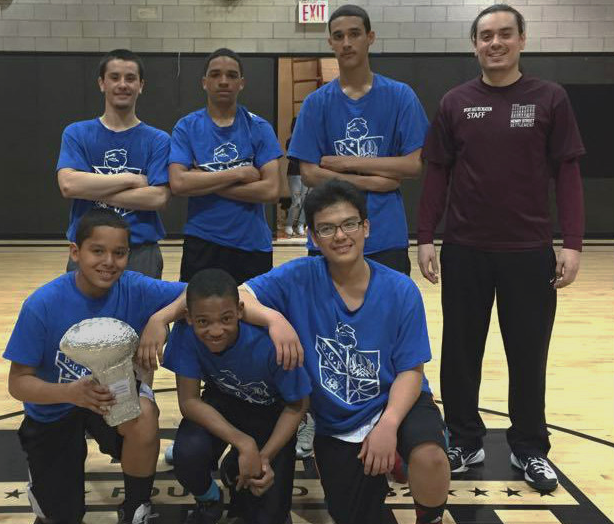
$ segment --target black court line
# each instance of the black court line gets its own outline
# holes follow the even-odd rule
[[[614,448],[614,443],[603,439],[586,434],[570,429],[555,425],[550,424],[546,424],[546,428],[552,429],[575,436],[581,438],[606,446]],[[509,418],[509,414],[502,412],[489,409],[485,408],[478,408],[478,411],[485,413],[504,417]],[[434,400],[438,404],[443,404],[441,400]]]

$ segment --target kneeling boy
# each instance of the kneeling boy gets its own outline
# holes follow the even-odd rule
[[[246,321],[268,326],[271,332],[286,338],[294,326],[304,350],[305,367],[312,380],[311,410],[316,421],[315,456],[329,512],[337,524],[380,524],[383,520],[382,508],[387,492],[386,472],[393,470],[396,450],[409,463],[409,483],[416,506],[418,524],[441,523],[450,480],[443,421],[433,399],[422,367],[431,357],[424,308],[419,290],[410,278],[363,256],[363,248],[370,229],[364,194],[350,183],[334,179],[312,189],[305,201],[306,222],[323,256],[293,260],[247,282],[241,292],[245,305]]]
[[[92,379],[89,370],[69,359],[59,348],[60,339],[71,326],[85,319],[110,316],[126,322],[140,335],[139,357],[142,362],[155,363],[156,351],[160,356],[168,324],[181,316],[185,309],[184,284],[159,281],[125,269],[129,251],[129,225],[112,210],[99,208],[88,211],[79,222],[75,242],[70,247],[70,256],[79,268],[57,278],[38,289],[25,301],[4,355],[11,363],[8,387],[13,397],[24,402],[26,415],[19,431],[19,438],[27,457],[31,481],[27,491],[38,524],[80,524],[85,513],[84,494],[84,463],[87,453],[86,432],[96,440],[102,452],[121,460],[125,486],[125,500],[119,510],[119,523],[143,524],[152,517],[150,499],[159,449],[158,412],[151,389],[144,382],[139,386],[141,414],[136,418],[111,428],[102,417],[115,402],[112,393]]]
[[[265,329],[242,322],[243,308],[234,279],[223,270],[207,269],[199,272],[191,279],[187,289],[187,324],[182,322],[175,325],[169,339],[163,365],[176,373],[179,405],[184,417],[179,427],[173,449],[175,472],[180,483],[196,497],[196,507],[186,522],[197,524],[215,523],[220,519],[223,507],[222,495],[210,474],[228,443],[234,448],[229,455],[238,455],[238,465],[231,460],[224,460],[223,464],[232,463],[226,474],[237,486],[231,489],[231,503],[249,524],[284,524],[290,511],[295,457],[295,434],[300,421],[307,408],[311,387],[308,376],[302,368],[286,371],[276,363],[276,350]],[[201,397],[200,389],[201,377],[206,383]]]

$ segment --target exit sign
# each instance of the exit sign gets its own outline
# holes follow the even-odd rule
[[[298,7],[299,23],[303,24],[312,23],[327,23],[328,19],[328,0],[299,0]]]

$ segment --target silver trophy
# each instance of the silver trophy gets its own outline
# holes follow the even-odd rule
[[[60,341],[60,350],[77,363],[90,369],[94,378],[102,385],[107,386],[114,395],[116,402],[103,417],[109,426],[116,426],[126,421],[136,418],[140,413],[140,409],[132,358],[138,346],[139,338],[133,328],[124,322],[113,318],[103,317],[83,320],[69,328]]]

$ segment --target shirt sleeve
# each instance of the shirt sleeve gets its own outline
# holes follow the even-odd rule
[[[253,293],[260,303],[281,313],[285,316],[287,312],[289,299],[288,292],[289,287],[292,286],[291,275],[287,268],[288,262],[266,273],[253,278],[247,281],[244,285]]]
[[[276,361],[276,356],[275,349],[272,345],[269,354],[269,365],[274,382],[284,401],[289,403],[297,401],[309,395],[312,391],[311,382],[307,373],[303,367],[298,367],[292,370],[284,370],[282,366],[278,365]]]
[[[427,134],[422,154],[423,158],[430,162],[447,166],[451,166],[455,163],[456,154],[452,132],[450,123],[448,121],[444,98],[441,102],[435,117]]]
[[[420,199],[419,206],[417,240],[417,244],[428,244],[433,243],[435,230],[444,215],[450,174],[450,168],[439,164],[428,162],[426,170],[426,174]]]
[[[397,124],[398,142],[398,155],[407,155],[420,148],[424,145],[425,139],[429,126],[429,122],[423,107],[414,91],[404,83],[401,94],[402,98]]]
[[[33,367],[40,367],[43,362],[43,358],[46,340],[46,329],[42,318],[35,310],[29,298],[24,304],[21,310],[11,336],[9,340],[3,356],[6,360]]]
[[[397,340],[392,355],[393,364],[396,374],[412,369],[419,365],[431,360],[431,353],[426,321],[426,317],[422,298],[418,289],[413,281],[409,280],[403,283],[404,290],[403,295],[399,300],[401,309],[399,316],[399,328]]]
[[[175,300],[183,291],[186,288],[187,284],[183,282],[169,282],[149,277],[137,272],[130,272],[130,285],[135,285],[139,287],[141,293],[139,306],[143,314],[143,326],[153,314],[165,307]]]
[[[559,162],[582,156],[585,151],[572,107],[566,92],[562,87],[558,86],[553,101],[551,130],[548,142],[548,147],[550,156],[555,162]]]
[[[304,100],[298,116],[294,131],[293,131],[287,156],[298,160],[315,164],[319,164],[325,150],[323,133],[325,129],[321,112],[321,108],[315,100],[313,93]]]
[[[575,158],[559,164],[558,170],[555,176],[556,198],[558,214],[558,220],[561,228],[564,248],[573,249],[578,251],[582,251],[582,241],[584,234],[585,223],[584,212],[583,187],[580,172],[579,161]]]
[[[255,154],[254,166],[258,169],[270,161],[281,157],[283,154],[276,136],[270,124],[264,120],[256,123],[258,131],[258,137]]]
[[[167,133],[160,131],[152,142],[152,151],[150,159],[147,166],[147,173],[148,185],[153,186],[164,185],[169,183],[168,170],[170,147],[170,138]]]
[[[164,352],[163,367],[177,374],[188,378],[197,379],[202,379],[201,367],[198,359],[196,341],[191,328],[185,321],[177,321],[174,325]]]
[[[87,155],[82,143],[77,135],[75,127],[71,125],[64,130],[62,137],[60,152],[56,170],[57,171],[64,168],[71,168],[80,171],[90,173],[92,169],[87,160]]]
[[[185,120],[184,118],[177,123],[172,132],[170,146],[170,152],[168,162],[181,164],[189,168],[193,166],[194,159],[188,131]]]

